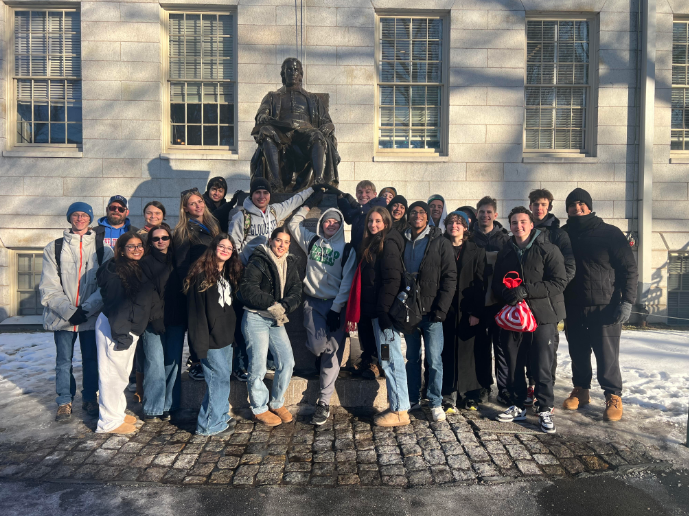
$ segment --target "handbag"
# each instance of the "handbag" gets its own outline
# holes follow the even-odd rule
[[[537,324],[533,313],[524,299],[514,306],[506,305],[495,317],[496,324],[501,328],[508,331],[523,332],[533,332],[537,329]],[[516,271],[510,271],[503,277],[503,284],[508,288],[515,288],[522,284],[522,280]],[[510,277],[510,275],[516,275],[516,277]]]

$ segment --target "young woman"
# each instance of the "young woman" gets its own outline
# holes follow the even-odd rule
[[[396,195],[390,202],[387,207],[392,218],[392,227],[403,235],[408,226],[407,216],[408,204],[406,198],[401,195]]]
[[[187,278],[190,267],[205,251],[214,237],[218,235],[220,230],[216,219],[210,212],[197,188],[192,188],[181,193],[179,220],[174,230],[173,241],[175,252],[175,266],[180,278]],[[193,343],[189,340],[190,360],[189,377],[198,381],[203,381],[203,369],[193,350]]]
[[[166,211],[164,205],[158,201],[150,201],[145,206],[143,212],[144,218],[146,223],[144,227],[139,230],[138,234],[144,243],[146,243],[146,239],[151,229],[155,226],[162,225],[166,215]]]
[[[261,244],[254,251],[246,267],[240,287],[240,297],[244,307],[242,330],[246,343],[249,363],[248,391],[252,411],[256,420],[268,426],[275,426],[292,421],[292,416],[284,406],[284,397],[292,375],[294,360],[291,344],[284,326],[288,320],[287,315],[297,309],[301,302],[302,283],[297,268],[297,258],[289,253],[291,238],[285,227],[278,227],[272,233],[267,245]],[[263,381],[266,373],[266,362],[269,349],[272,355],[276,368],[270,395]]]
[[[230,379],[232,370],[232,348],[236,319],[233,304],[242,272],[242,266],[232,240],[226,233],[219,233],[212,241],[200,258],[193,264],[184,283],[184,290],[187,296],[189,335],[193,348],[200,360],[207,386],[197,421],[197,435],[231,435],[234,431],[236,421],[229,416]]]
[[[485,298],[484,273],[486,262],[485,251],[469,240],[469,218],[463,211],[453,211],[444,220],[446,230],[444,236],[452,243],[457,269],[458,283],[453,300],[443,325],[444,345],[442,353],[443,369],[443,383],[442,387],[443,405],[446,413],[455,413],[458,403],[463,401],[465,408],[477,411],[481,386],[476,377],[474,350],[474,338],[478,330]]]
[[[149,323],[142,337],[142,363],[144,376],[143,389],[143,402],[144,420],[149,421],[169,420],[171,412],[177,410],[180,404],[181,366],[184,337],[187,327],[186,299],[182,290],[182,281],[173,265],[172,231],[168,225],[164,223],[151,228],[146,245],[146,254],[140,262],[141,268],[147,279],[153,284],[157,298],[155,308],[151,314]]]
[[[97,279],[103,301],[103,309],[96,322],[96,338],[98,357],[99,383],[99,420],[96,432],[126,434],[134,431],[135,417],[125,415],[126,401],[124,393],[134,357],[137,341],[146,328],[155,299],[152,284],[147,280],[140,267],[140,261],[144,254],[143,242],[135,232],[129,231],[118,238],[114,251],[114,258],[103,264],[97,272]]]

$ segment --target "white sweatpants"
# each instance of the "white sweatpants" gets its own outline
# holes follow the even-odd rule
[[[112,339],[110,326],[107,318],[102,312],[98,318],[95,325],[98,363],[99,383],[99,418],[96,433],[110,433],[124,423],[125,411],[127,404],[124,392],[129,382],[129,376],[133,363],[138,337],[133,336],[134,340],[128,350],[115,351],[115,343]]]

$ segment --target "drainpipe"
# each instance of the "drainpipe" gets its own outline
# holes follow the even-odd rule
[[[638,262],[639,274],[637,303],[644,304],[648,301],[652,274],[652,206],[653,172],[654,116],[655,82],[656,36],[656,0],[641,0],[642,43],[641,68],[640,122],[638,197],[638,225],[639,237]]]

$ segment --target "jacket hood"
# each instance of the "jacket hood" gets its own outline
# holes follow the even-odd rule
[[[442,196],[438,194],[434,194],[429,197],[428,202],[429,206],[432,201],[437,200],[441,200],[443,203],[443,208],[441,216],[439,222],[438,226],[444,233],[445,229],[445,225],[444,222],[446,217],[448,213],[447,208],[447,204]],[[432,218],[429,213],[429,225],[436,226]]]
[[[115,228],[109,224],[107,220],[107,216],[105,216],[99,219],[98,220],[98,224],[105,227],[112,229],[121,229],[119,228]],[[131,226],[131,222],[129,218],[126,218],[124,224],[124,228],[128,231]]]
[[[535,224],[535,228],[546,227],[553,228],[551,229],[556,229],[560,227],[560,221],[553,213],[548,213],[544,219],[540,223]]]
[[[334,208],[329,208],[323,212],[318,221],[316,230],[316,234],[321,238],[331,243],[331,244],[338,243],[345,238],[344,233],[344,217],[342,213],[338,209]],[[334,236],[330,238],[326,238],[322,231],[322,223],[330,217],[326,217],[330,213],[337,213],[341,221],[340,227]]]
[[[440,228],[433,226],[429,224],[423,232],[418,235],[414,241],[416,241],[427,236],[429,237],[429,242],[434,239],[442,236],[443,232]],[[411,228],[407,228],[404,232],[405,239],[411,242]]]
[[[116,275],[115,266],[115,259],[110,259],[101,266],[98,270],[96,274],[98,285],[101,286],[107,279],[109,276]]]
[[[496,220],[493,224],[494,226],[490,232],[486,234],[482,232],[478,229],[478,221],[475,222],[473,232],[474,236],[478,236],[481,238],[489,239],[490,237],[499,232],[503,232],[507,234],[510,232],[503,227],[501,223]]]
[[[80,237],[83,237],[81,241],[87,241],[95,239],[95,232],[93,228],[89,228],[86,234],[81,236],[71,232],[71,230],[67,229],[63,231],[63,237],[65,244],[69,245],[73,241],[71,240],[79,241]]]
[[[524,248],[520,248],[516,243],[514,237],[511,238],[510,241],[515,249],[518,251],[525,251],[531,248],[534,242],[540,237],[540,241],[542,244],[545,240],[545,238],[542,231],[538,229],[533,229],[528,244]]]

